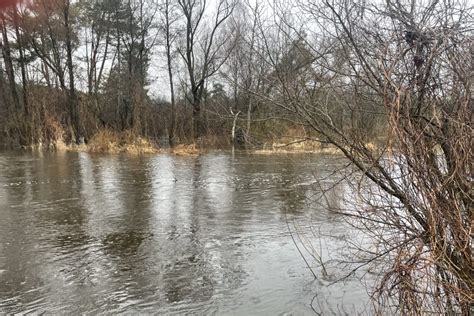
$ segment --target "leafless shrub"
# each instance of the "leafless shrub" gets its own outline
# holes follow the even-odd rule
[[[405,314],[443,313],[468,315],[473,312],[474,298],[473,230],[474,226],[472,179],[472,85],[473,9],[463,2],[421,1],[387,1],[383,4],[334,0],[318,2],[301,0],[297,9],[283,2],[276,5],[275,34],[286,37],[296,52],[289,71],[282,67],[285,54],[275,52],[267,45],[268,63],[273,64],[278,92],[266,97],[301,123],[317,132],[321,139],[337,147],[359,172],[356,178],[353,173],[347,179],[351,186],[351,197],[356,203],[336,211],[347,216],[349,222],[371,237],[370,250],[358,245],[352,245],[365,251],[365,256],[357,258],[356,269],[369,265],[377,266],[381,277],[373,294],[378,312],[390,311]],[[260,36],[272,40],[268,33],[261,32]],[[369,131],[379,131],[379,136]]]

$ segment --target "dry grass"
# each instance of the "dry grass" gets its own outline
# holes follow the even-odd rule
[[[160,152],[158,148],[148,140],[129,131],[117,132],[108,129],[104,129],[97,132],[87,144],[79,145],[70,145],[65,147],[57,148],[58,149],[63,149],[71,151],[79,151],[93,153],[106,153],[115,154],[120,153],[135,154],[139,155],[144,154],[154,154]]]
[[[70,146],[65,143],[62,139],[56,139],[53,144],[53,148],[57,151],[68,151],[70,147]]]
[[[96,153],[117,153],[121,152],[122,148],[121,143],[121,135],[118,133],[108,129],[104,129],[95,134],[92,138],[87,145],[78,146],[85,151]]]
[[[343,154],[338,148],[333,145],[324,143],[314,140],[309,140],[303,137],[298,137],[292,138],[286,137],[270,144],[264,144],[263,149],[254,151],[254,153],[259,154],[288,153],[286,154],[296,153],[333,154],[331,155]],[[369,150],[374,151],[390,151],[393,149],[386,142],[386,138],[380,138],[373,141],[365,143],[365,147]]]
[[[175,147],[171,150],[172,153],[176,155],[188,155],[192,156],[199,155],[201,152],[201,150],[197,148],[197,147],[195,144],[187,145],[182,144]]]
[[[287,153],[287,154],[294,153],[296,154],[301,153],[315,153],[338,154],[342,153],[338,149],[332,146],[325,145],[315,141],[300,140],[296,140],[286,143],[273,143],[270,145],[264,145],[264,149],[254,151],[255,154],[262,154]]]

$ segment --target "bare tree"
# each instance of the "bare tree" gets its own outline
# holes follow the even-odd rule
[[[168,131],[169,141],[170,146],[173,147],[176,142],[175,136],[176,132],[176,106],[175,91],[173,77],[173,47],[178,35],[176,30],[173,29],[175,24],[178,22],[178,18],[175,16],[175,12],[177,3],[173,3],[172,0],[164,0],[161,11],[162,17],[163,30],[165,38],[165,45],[167,65],[168,76],[170,89],[171,105],[171,113]]]
[[[461,2],[424,1],[419,3],[411,1],[387,1],[382,5],[334,0],[326,0],[321,3],[299,0],[296,15],[289,15],[294,8],[280,9],[276,27],[294,46],[283,55],[294,57],[273,58],[270,38],[266,35],[267,61],[275,67],[276,93],[262,95],[304,126],[311,127],[319,136],[320,141],[327,142],[338,148],[362,175],[353,188],[362,203],[341,211],[378,245],[354,271],[364,266],[377,264],[381,274],[379,286],[374,293],[380,313],[385,309],[405,314],[442,313],[468,315],[473,312],[474,296],[473,240],[472,147],[472,67],[465,67],[472,64],[472,8]],[[378,117],[377,137],[368,137],[369,118]]]
[[[73,58],[72,28],[71,15],[71,4],[70,0],[64,0],[62,7],[63,18],[64,23],[65,43],[67,63],[67,69],[69,78],[69,95],[68,99],[69,105],[69,112],[70,126],[72,126],[71,132],[72,136],[71,137],[73,141],[79,142],[79,140],[83,135],[82,128],[80,120],[80,113],[78,100],[76,91],[75,80],[75,76]]]
[[[179,6],[184,16],[185,22],[185,42],[184,47],[180,48],[179,52],[185,64],[187,71],[191,96],[190,102],[192,103],[193,114],[192,118],[193,122],[192,137],[195,141],[201,136],[202,128],[201,108],[206,81],[217,72],[228,57],[228,52],[224,51],[225,45],[229,40],[229,36],[219,37],[219,32],[224,23],[231,15],[235,7],[235,3],[224,0],[219,0],[216,7],[216,12],[214,16],[211,20],[212,24],[208,29],[205,26],[207,0],[178,0]]]
[[[232,31],[235,35],[235,44],[230,56],[223,70],[220,72],[224,79],[228,81],[233,90],[233,108],[231,112],[238,111],[246,114],[245,133],[247,142],[249,140],[252,118],[252,114],[256,107],[257,101],[251,91],[259,91],[259,87],[262,79],[262,64],[257,54],[258,36],[258,24],[261,8],[261,4],[257,3],[253,4],[248,3],[238,7],[239,11],[232,17],[233,27]],[[234,115],[233,130],[233,140],[235,135],[235,126],[238,118]]]
[[[80,113],[75,82],[75,67],[73,59],[73,54],[76,48],[74,29],[74,19],[72,15],[71,2],[67,0],[46,1],[42,0],[29,4],[29,15],[27,15],[27,22],[24,22],[25,26],[25,38],[31,45],[32,53],[36,56],[40,58],[44,65],[51,70],[59,83],[59,87],[67,94],[67,124],[69,131],[71,142],[77,142],[83,136],[82,125],[80,121]]]
[[[26,65],[26,61],[25,42],[23,38],[22,30],[20,28],[20,22],[21,16],[18,8],[13,6],[12,11],[12,23],[15,31],[18,54],[19,61],[18,62],[20,67],[22,83],[23,101],[23,108],[25,117],[29,116],[28,93],[28,85]]]
[[[16,88],[16,84],[14,70],[9,38],[8,33],[7,21],[4,13],[0,13],[2,33],[2,40],[3,38],[2,47],[2,52],[8,79],[11,93],[14,104],[16,109],[20,109],[20,103],[18,93]]]

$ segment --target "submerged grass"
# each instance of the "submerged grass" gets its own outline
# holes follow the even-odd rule
[[[130,131],[118,132],[108,129],[103,129],[94,135],[87,144],[75,145],[66,145],[60,142],[56,145],[56,149],[59,150],[73,151],[95,153],[104,153],[115,154],[120,153],[135,154],[139,155],[144,154],[154,154],[160,152],[159,148],[149,140]]]
[[[48,134],[54,134],[51,141],[45,143],[41,143],[28,147],[33,150],[47,150],[96,153],[113,154],[124,153],[134,155],[138,155],[164,153],[170,153],[179,156],[197,156],[206,152],[215,150],[224,150],[232,148],[230,144],[222,142],[220,144],[215,136],[210,142],[207,138],[201,140],[197,143],[187,144],[181,144],[169,149],[160,148],[155,142],[131,131],[124,131],[120,132],[109,129],[102,129],[95,133],[86,144],[77,145],[75,144],[67,144],[64,140],[65,131],[55,125],[55,128],[50,130]],[[306,139],[301,137],[288,136],[280,139],[275,139],[271,142],[265,143],[259,149],[244,147],[241,148],[249,153],[261,155],[284,154],[341,154],[340,150],[333,146],[316,141]]]
[[[187,155],[193,156],[198,155],[203,152],[194,144],[188,145],[181,144],[179,145],[178,145],[171,150],[172,153],[176,155],[184,155],[189,156]]]
[[[287,143],[281,142],[276,142],[269,144],[265,144],[262,149],[253,151],[256,154],[268,155],[276,153],[283,153],[287,154],[312,153],[339,154],[341,153],[339,149],[335,147],[326,144],[322,144],[319,142],[304,140],[295,140]]]

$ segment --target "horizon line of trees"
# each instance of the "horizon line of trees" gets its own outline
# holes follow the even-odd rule
[[[268,117],[282,117],[286,115],[270,105],[267,99],[254,93],[261,93],[267,95],[278,93],[277,72],[264,58],[265,51],[264,26],[261,22],[262,6],[231,0],[200,1],[194,0],[21,0],[0,13],[2,63],[0,63],[0,110],[2,114],[2,138],[11,144],[28,145],[48,142],[63,137],[68,142],[87,140],[103,127],[121,131],[128,130],[150,137],[168,137],[171,145],[181,142],[196,141],[208,135],[230,135],[229,131],[239,125],[238,133],[249,141],[254,115],[257,123],[255,134],[261,133],[271,125],[265,123]],[[292,62],[303,64],[310,57],[300,50],[303,42],[296,39],[290,48],[282,50],[281,68],[288,68]],[[167,82],[164,95],[170,94],[169,100],[153,97],[150,91],[156,80]],[[157,68],[161,70],[158,74],[152,74]]]

